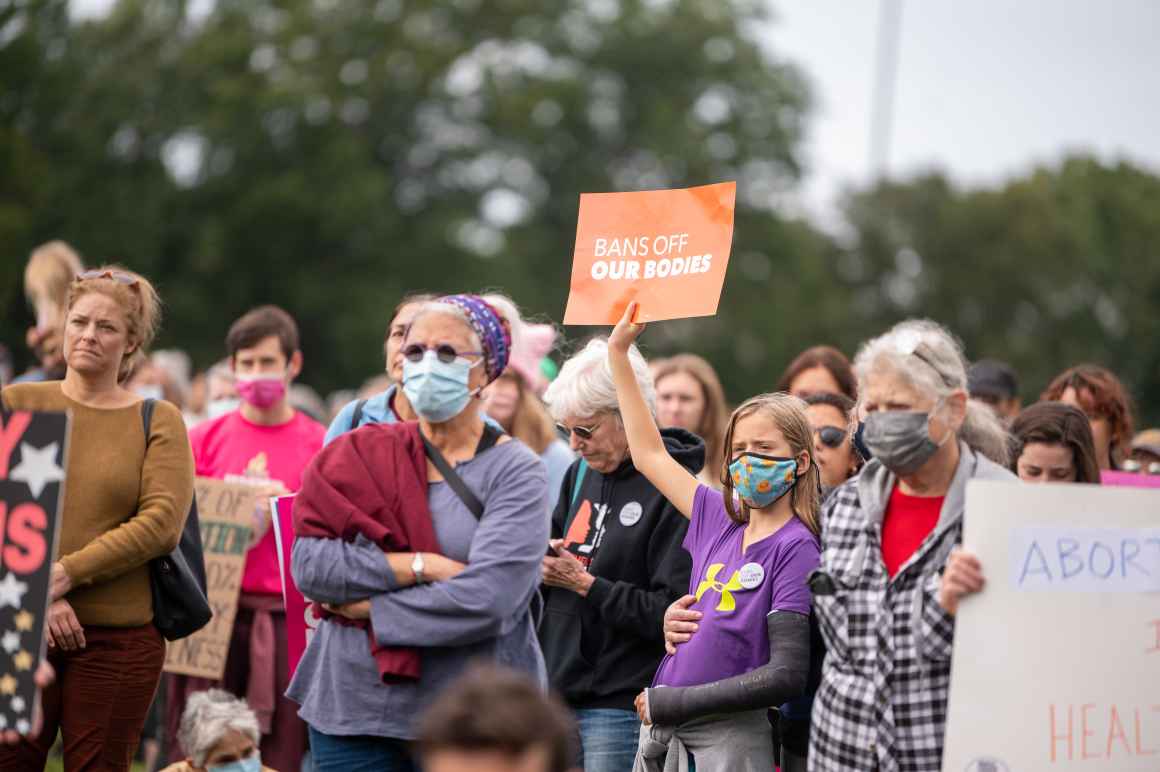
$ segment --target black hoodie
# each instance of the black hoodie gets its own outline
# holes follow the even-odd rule
[[[545,587],[545,613],[539,633],[552,687],[575,709],[606,708],[634,710],[633,700],[652,680],[664,652],[662,620],[666,607],[688,591],[692,559],[682,546],[689,523],[627,459],[616,471],[606,475],[587,467],[577,495],[573,495],[580,462],[574,463],[565,476],[552,523],[552,538],[563,538],[567,526],[567,548],[583,562],[596,578],[586,598],[568,589]],[[683,429],[665,429],[661,433],[670,455],[695,476],[703,468],[706,447],[699,437]]]

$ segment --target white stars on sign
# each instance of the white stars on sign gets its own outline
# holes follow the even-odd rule
[[[26,483],[34,498],[39,498],[47,484],[54,482],[61,482],[64,478],[64,471],[55,461],[59,448],[59,443],[53,442],[40,450],[26,443],[21,443],[21,463],[9,471],[9,479]]]
[[[13,656],[20,647],[20,635],[17,631],[8,630],[0,639],[0,647],[8,654]]]
[[[27,583],[17,580],[14,573],[7,573],[2,581],[0,579],[0,609],[7,605],[17,609],[21,608],[22,598],[28,589]]]

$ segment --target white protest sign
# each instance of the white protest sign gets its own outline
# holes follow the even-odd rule
[[[1085,485],[977,482],[968,485],[963,547],[979,556],[987,582],[984,592],[965,600],[958,611],[943,770],[958,772],[1017,772],[1045,770],[1160,770],[1160,491]]]

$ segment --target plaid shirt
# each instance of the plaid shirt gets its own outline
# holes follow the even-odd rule
[[[936,602],[942,569],[952,548],[960,542],[966,483],[971,479],[1013,479],[1010,473],[960,444],[961,458],[942,508],[937,526],[891,579],[882,560],[881,532],[886,505],[897,479],[880,462],[871,461],[856,479],[848,481],[828,498],[823,515],[821,573],[829,574],[834,593],[813,596],[827,650],[821,685],[814,700],[808,768],[815,772],[879,770],[883,772],[938,772],[941,766],[954,627],[953,619]]]

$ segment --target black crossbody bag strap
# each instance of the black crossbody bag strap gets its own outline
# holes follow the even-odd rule
[[[352,431],[359,428],[362,417],[367,400],[363,399],[357,402],[354,409],[348,431]]]
[[[484,506],[477,496],[470,490],[466,484],[437,448],[423,436],[423,441],[427,457],[431,460],[444,479],[478,521],[483,517]]]

